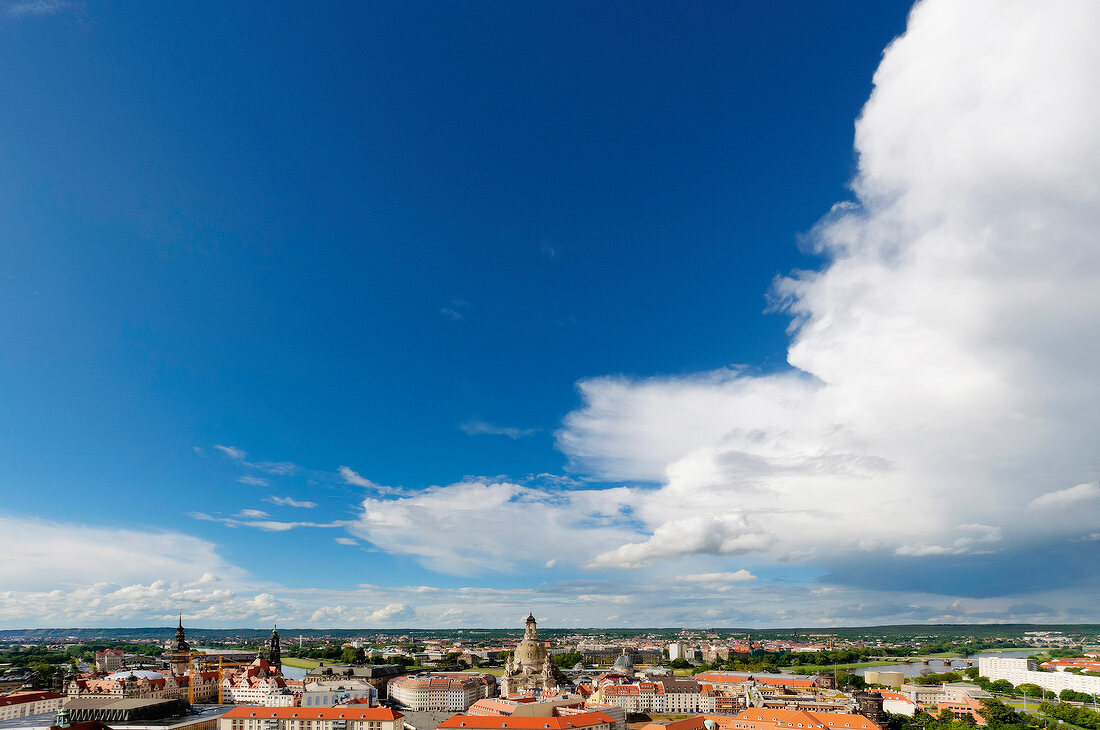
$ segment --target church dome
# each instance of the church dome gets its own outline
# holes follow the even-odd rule
[[[148,670],[135,669],[137,670],[123,670],[106,675],[106,679],[113,680],[128,680],[132,677],[135,679],[163,679],[167,676],[160,672]]]
[[[529,639],[524,639],[517,645],[514,656],[514,662],[518,664],[542,664],[545,660],[545,649],[541,643],[535,640]]]
[[[624,671],[634,671],[634,664],[630,655],[625,652],[616,659],[613,665],[613,669]]]

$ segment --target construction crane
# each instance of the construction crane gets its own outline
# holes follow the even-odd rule
[[[227,662],[219,656],[217,672],[218,692],[218,704],[224,704],[224,697],[223,674],[224,670],[228,668],[250,666],[252,662]]]
[[[195,701],[195,681],[202,672],[201,668],[196,672],[197,658],[210,656],[201,652],[190,652],[187,675],[188,679],[188,702],[193,705]],[[223,657],[219,656],[217,666],[218,704],[224,704],[224,697],[223,678],[225,670],[241,667],[250,666],[252,662],[226,662]]]

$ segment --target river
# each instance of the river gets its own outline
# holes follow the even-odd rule
[[[913,677],[928,673],[939,673],[954,670],[963,671],[966,667],[965,663],[959,662],[949,667],[944,665],[943,660],[933,659],[928,665],[918,662],[910,664],[899,662],[894,662],[878,665],[858,668],[850,671],[862,676],[868,671],[889,671],[902,672],[905,677]],[[971,661],[985,657],[1026,657],[1032,654],[1043,652],[1043,649],[1023,649],[1009,651],[981,653],[970,657]]]
[[[282,665],[282,674],[285,679],[301,680],[305,677],[309,670],[305,668]]]

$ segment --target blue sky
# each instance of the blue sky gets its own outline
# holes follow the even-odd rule
[[[1094,620],[1098,456],[1089,438],[1098,383],[1089,363],[1097,248],[1086,235],[1097,170],[1087,163],[1089,44],[1050,44],[1038,32],[1093,26],[1094,9],[1069,3],[1039,25],[1023,4],[985,28],[982,10],[925,2],[906,26],[910,3],[648,3],[134,4],[15,0],[0,9],[0,401],[0,517],[23,567],[11,568],[0,625],[149,625],[182,608],[204,625],[432,626],[516,624],[532,604],[550,625],[789,625],[952,620]],[[1050,555],[1059,575],[1024,581],[1009,568]],[[1002,40],[1007,53],[971,40],[979,32]]]

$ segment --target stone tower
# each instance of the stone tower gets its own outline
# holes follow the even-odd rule
[[[176,676],[187,675],[190,663],[190,647],[186,640],[184,628],[182,625],[182,611],[181,611],[178,625],[169,655],[170,659],[171,673]]]
[[[281,672],[281,655],[280,638],[278,633],[276,624],[273,628],[269,641],[268,661],[274,671]]]
[[[883,726],[887,718],[883,708],[884,700],[884,696],[876,692],[858,691],[852,695],[856,702],[858,707],[857,712],[879,726]]]

